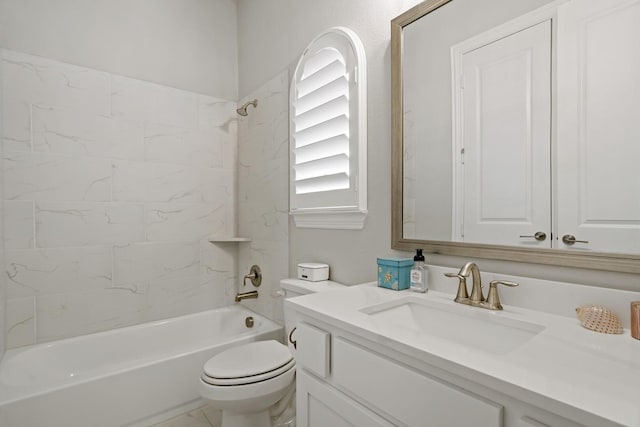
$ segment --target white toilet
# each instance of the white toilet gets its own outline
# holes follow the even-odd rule
[[[247,343],[224,351],[211,358],[205,363],[199,386],[200,395],[223,411],[222,427],[271,427],[270,408],[294,390],[295,384],[295,371],[294,348],[291,343],[287,346],[275,341],[271,340]],[[343,288],[344,285],[329,281],[317,282],[310,282],[297,279],[285,279],[280,282],[285,298],[289,298],[312,293]],[[293,311],[285,309],[284,315],[285,325],[285,336],[287,340],[296,323]]]

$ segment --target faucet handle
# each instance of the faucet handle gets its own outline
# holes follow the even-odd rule
[[[515,287],[519,286],[519,284],[515,282],[499,280],[495,280],[490,282],[490,286],[494,286],[495,287],[499,284],[511,287]]]
[[[253,286],[258,287],[261,285],[262,279],[262,275],[260,267],[257,265],[252,265],[250,269],[250,273],[244,276],[243,282],[243,286],[246,286],[246,280],[249,279],[253,285]]]
[[[453,300],[457,302],[464,300],[468,300],[468,296],[466,282],[466,276],[456,273],[445,273],[444,276],[451,278],[459,278],[459,284],[457,293],[456,298]]]
[[[501,304],[497,288],[498,283],[499,284],[511,287],[519,286],[519,284],[511,281],[494,280],[490,282],[490,286],[486,301],[483,303],[488,309],[495,310],[502,310],[503,308]]]

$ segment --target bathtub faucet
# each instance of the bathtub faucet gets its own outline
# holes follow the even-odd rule
[[[235,298],[235,302],[239,302],[245,299],[253,299],[258,298],[258,292],[254,290],[255,291],[251,291],[243,293],[237,293]]]

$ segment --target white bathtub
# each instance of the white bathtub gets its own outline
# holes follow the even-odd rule
[[[150,323],[15,349],[7,351],[0,365],[0,427],[88,427],[145,426],[192,407],[199,402],[197,386],[203,363],[213,355],[231,346],[250,341],[274,339],[281,340],[283,328],[273,322],[238,305]],[[247,328],[244,321],[248,315],[255,319],[254,328]]]

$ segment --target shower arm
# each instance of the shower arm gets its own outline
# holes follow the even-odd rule
[[[236,110],[239,115],[243,116],[247,116],[249,114],[248,113],[247,109],[249,105],[251,105],[255,108],[257,108],[258,103],[258,99],[254,99],[254,100],[246,102],[245,104]]]

